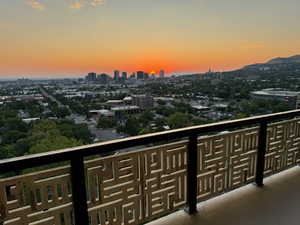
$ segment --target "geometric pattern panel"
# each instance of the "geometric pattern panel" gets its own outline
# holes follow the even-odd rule
[[[135,225],[144,223],[172,212],[186,205],[187,198],[186,194],[187,186],[187,151],[188,141],[182,141],[96,159],[85,162],[86,182],[90,225]],[[74,221],[72,197],[70,167],[69,166],[23,175],[17,176],[0,180],[0,225],[3,220],[5,225],[74,225]],[[244,185],[255,180],[259,129],[257,127],[198,138],[197,195],[197,199],[202,201]],[[267,127],[267,144],[264,174],[271,175],[287,168],[300,163],[300,118],[271,124]]]
[[[61,225],[66,225],[73,224],[73,211],[71,190],[70,181],[70,167],[62,167],[57,169],[52,169],[36,173],[28,174],[0,180],[0,213],[5,225],[26,225],[30,224],[39,225],[52,225],[56,224]]]
[[[258,142],[258,128],[250,128],[223,134],[215,135],[198,139],[198,158],[197,181],[197,200],[204,200],[231,190],[254,181],[255,177]]]
[[[169,213],[186,205],[186,196],[187,142],[182,141],[169,144],[92,160],[85,162],[87,195],[90,225],[102,225],[140,224]],[[5,225],[74,225],[74,221],[70,174],[70,167],[62,167],[0,180],[0,225],[3,220]]]
[[[264,173],[266,176],[271,175],[297,164],[300,163],[300,118],[290,120],[271,124],[269,124],[267,132],[267,146],[265,158],[265,168]]]
[[[88,199],[90,222],[91,225],[140,224],[171,212],[186,205],[186,183],[187,141],[179,142],[165,145],[117,155],[90,161],[86,164],[89,195]]]

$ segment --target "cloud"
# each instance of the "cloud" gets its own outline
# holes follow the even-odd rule
[[[71,6],[70,4],[70,8],[75,9],[80,9],[87,6],[98,7],[96,6],[101,5],[105,3],[105,0],[73,0]]]
[[[28,4],[33,8],[39,10],[44,10],[45,8],[45,6],[38,1],[36,0],[27,0],[27,4]]]
[[[73,1],[73,2],[70,6],[70,8],[75,9],[79,9],[85,6],[86,4],[86,2],[84,1],[77,0]]]
[[[71,0],[71,4],[69,6],[70,8],[75,9],[80,9],[84,7],[90,6],[91,7],[96,7],[99,5],[100,5],[104,4],[106,0]],[[43,10],[46,8],[44,4],[40,3],[42,2],[42,0],[26,0],[27,4],[31,6],[33,8],[39,10]],[[43,0],[43,1],[47,1],[48,0]]]
[[[97,6],[105,3],[105,0],[92,0],[90,3],[90,5],[96,7]]]

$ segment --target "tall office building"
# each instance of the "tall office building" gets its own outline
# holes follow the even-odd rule
[[[91,72],[87,74],[89,75],[86,76],[86,80],[89,81],[96,81],[97,80],[97,76],[95,72]]]
[[[110,76],[104,73],[101,74],[97,76],[97,80],[102,84],[107,84],[109,81],[110,78],[111,80]]]
[[[137,79],[144,79],[144,72],[142,71],[137,71],[136,75],[137,73]]]
[[[119,81],[120,77],[120,71],[116,70],[114,72],[114,79],[115,81]]]
[[[165,74],[165,71],[164,70],[160,70],[159,76],[160,78],[164,78]]]
[[[122,80],[127,80],[127,72],[122,72]]]
[[[136,78],[136,74],[133,72],[130,76],[131,79],[135,79]]]

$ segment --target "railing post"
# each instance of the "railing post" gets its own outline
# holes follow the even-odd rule
[[[195,134],[189,137],[189,140],[187,152],[187,208],[186,210],[189,214],[193,214],[197,212],[197,167],[198,159],[197,155],[198,149],[197,151],[198,145],[198,136]]]
[[[260,123],[259,134],[258,145],[257,160],[256,169],[256,173],[255,182],[257,186],[262,187],[263,185],[264,170],[265,164],[265,158],[267,143],[267,121],[266,123],[265,121]]]
[[[84,162],[83,157],[75,157],[71,159],[71,173],[72,191],[73,203],[74,211],[75,225],[87,225],[89,224],[89,220],[87,202],[87,195],[85,181],[85,177]]]

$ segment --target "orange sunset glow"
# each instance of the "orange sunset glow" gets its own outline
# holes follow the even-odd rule
[[[283,6],[280,1],[274,0],[270,7],[269,1],[251,1],[243,2],[232,0],[222,2],[198,0],[169,2],[160,0],[150,1],[129,0],[125,1],[107,0],[97,4],[79,4],[83,1],[54,0],[50,1],[40,0],[31,1],[22,0],[18,1],[2,1],[0,9],[0,44],[1,48],[0,57],[0,77],[21,77],[58,76],[63,75],[78,76],[91,71],[112,73],[115,69],[131,72],[139,70],[157,73],[163,68],[169,75],[175,72],[203,72],[211,68],[220,71],[236,69],[248,64],[266,61],[276,56],[289,56],[299,53],[300,45],[299,37],[300,33],[296,23],[300,6],[298,1],[288,0]]]

